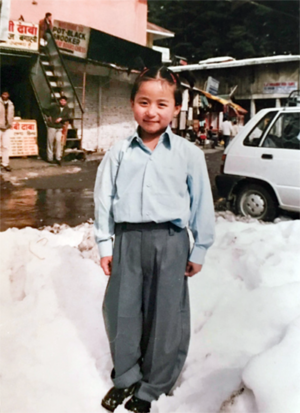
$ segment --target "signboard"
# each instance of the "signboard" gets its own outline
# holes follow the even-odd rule
[[[9,156],[11,157],[34,156],[38,155],[37,134],[37,125],[36,120],[15,120],[13,123],[10,142],[10,147]],[[0,153],[1,155],[1,148]]]
[[[1,43],[1,47],[38,51],[39,47],[38,41],[38,37],[39,31],[38,24],[29,23],[21,21],[16,21],[10,20],[8,27],[8,37],[5,42]]]
[[[88,47],[90,34],[90,28],[81,25],[60,21],[54,20],[52,32],[58,46],[63,53],[83,58],[86,58],[87,56]]]
[[[215,79],[210,76],[209,76],[207,81],[206,92],[207,92],[213,95],[217,95],[218,93],[219,83],[220,83],[219,81]]]
[[[264,87],[263,92],[267,94],[286,94],[286,95],[290,94],[293,90],[297,90],[298,88],[298,82],[294,81],[288,81],[284,82],[276,82],[264,83]]]

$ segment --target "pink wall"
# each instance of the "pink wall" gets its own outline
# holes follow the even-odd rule
[[[52,20],[60,20],[84,25],[145,46],[146,42],[147,16],[147,0],[35,0],[36,5],[32,4],[33,0],[11,0],[11,19],[16,20],[22,15],[25,21],[37,23],[48,12],[52,13]]]

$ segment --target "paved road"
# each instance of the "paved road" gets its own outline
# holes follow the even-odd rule
[[[1,180],[1,211],[0,230],[2,231],[14,226],[20,228],[31,226],[36,228],[57,223],[65,223],[71,226],[75,226],[94,217],[93,191],[96,174],[100,159],[92,161],[70,163],[60,168],[56,166],[50,166],[42,161],[36,162],[22,162],[27,165],[23,169],[20,161],[15,161],[13,173],[10,177],[11,182]],[[205,154],[214,198],[216,202],[218,197],[214,181],[215,176],[219,173],[222,151],[208,150]]]

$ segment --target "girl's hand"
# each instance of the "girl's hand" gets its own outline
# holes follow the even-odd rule
[[[202,267],[202,265],[200,264],[194,263],[190,261],[189,260],[186,267],[185,276],[191,277],[201,271]]]
[[[112,261],[112,256],[107,256],[100,259],[100,265],[104,272],[107,276],[111,275]]]

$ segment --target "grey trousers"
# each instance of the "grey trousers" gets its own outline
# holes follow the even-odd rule
[[[120,388],[127,387],[134,383],[139,382],[135,394],[139,398],[150,402],[157,399],[163,393],[168,394],[174,385],[183,367],[187,354],[190,336],[190,319],[188,286],[187,279],[184,275],[189,252],[189,240],[187,230],[178,228],[172,224],[168,223],[160,224],[151,223],[147,224],[116,224],[112,271],[105,294],[103,309],[103,314],[114,366],[112,377],[115,387]]]
[[[61,160],[62,154],[62,146],[61,142],[62,138],[62,129],[57,129],[49,127],[48,126],[47,139],[47,160],[49,161],[53,161],[53,157],[54,141],[56,145],[56,159],[57,161]]]

